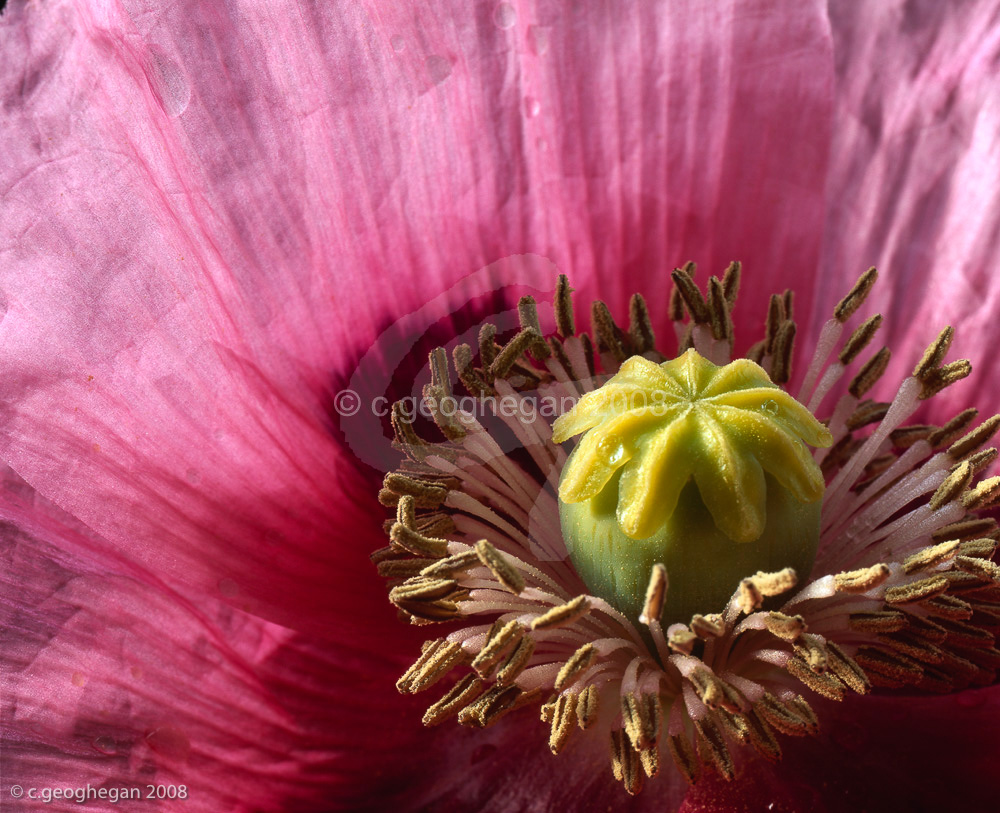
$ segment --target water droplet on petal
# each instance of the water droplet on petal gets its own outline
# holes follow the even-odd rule
[[[190,741],[187,735],[180,729],[171,725],[163,725],[149,732],[145,737],[146,741],[154,752],[169,759],[180,761],[186,761],[190,753]]]
[[[540,102],[535,98],[531,96],[526,96],[524,99],[524,105],[525,115],[531,119],[539,114],[541,107]]]
[[[773,399],[768,399],[761,407],[761,409],[771,415],[777,415],[779,410],[778,405]]]
[[[452,65],[450,60],[444,57],[437,55],[428,57],[425,61],[425,66],[431,81],[436,85],[444,81],[451,75],[452,69]]]
[[[100,753],[107,755],[113,755],[117,753],[117,744],[114,739],[108,736],[100,736],[93,740],[93,747]]]
[[[219,580],[218,585],[218,589],[223,596],[230,598],[235,597],[239,592],[239,588],[236,582],[229,578],[224,578]]]
[[[621,461],[624,456],[624,445],[616,439],[612,438],[606,438],[600,442],[599,451],[609,465],[614,465]]]
[[[516,24],[517,16],[515,8],[510,3],[499,3],[495,10],[493,17],[495,24],[500,28],[505,30],[511,28]]]
[[[168,116],[175,117],[183,113],[190,101],[191,91],[186,74],[176,62],[160,49],[154,47],[150,49],[150,60],[146,78],[150,87]]]
[[[550,45],[550,37],[551,29],[546,26],[533,25],[528,27],[527,32],[527,40],[530,51],[537,56],[541,56],[548,52]]]
[[[405,48],[406,43],[403,37],[399,35],[395,35],[391,38],[390,42],[392,49],[397,53],[401,53]]]

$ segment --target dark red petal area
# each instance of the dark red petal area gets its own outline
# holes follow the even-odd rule
[[[947,697],[878,697],[848,698],[842,705],[824,701],[813,704],[821,722],[821,736],[782,741],[784,759],[775,767],[759,761],[741,767],[738,783],[729,784],[716,779],[696,785],[685,800],[680,813],[728,813],[738,811],[776,811],[780,813],[935,813],[954,810],[987,813],[996,810],[995,768],[997,747],[996,732],[1000,722],[1000,690],[994,687]]]

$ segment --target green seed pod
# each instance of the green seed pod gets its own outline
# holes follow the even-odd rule
[[[742,358],[719,368],[692,350],[659,365],[638,356],[629,359],[603,387],[586,395],[553,425],[556,443],[586,432],[563,469],[559,490],[562,532],[574,565],[590,589],[635,621],[641,612],[652,565],[665,564],[670,584],[662,619],[664,624],[689,621],[693,614],[720,611],[743,577],[792,566],[803,578],[811,569],[818,542],[824,479],[806,446],[830,446],[830,432],[803,406],[773,383],[760,366]]]

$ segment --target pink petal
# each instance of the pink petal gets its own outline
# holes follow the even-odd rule
[[[978,401],[975,394],[994,393],[1000,361],[992,350],[1000,334],[996,317],[1000,303],[1000,238],[1000,126],[1000,88],[996,81],[996,64],[1000,54],[1000,4],[989,2],[965,4],[919,4],[896,2],[832,4],[838,88],[830,183],[830,203],[817,303],[825,309],[836,299],[843,277],[875,264],[883,274],[870,306],[887,316],[882,338],[896,353],[886,380],[893,384],[909,373],[924,348],[945,324],[954,324],[958,331],[951,358],[970,357],[975,365],[972,379],[954,390],[952,405]],[[941,402],[933,412],[939,418],[950,417]],[[814,313],[813,330],[817,331],[824,314]]]
[[[286,703],[303,685],[278,683],[268,662],[303,646],[292,633],[213,601],[201,601],[197,607],[137,569],[93,554],[93,541],[66,526],[45,505],[19,506],[7,493],[0,511],[4,523],[2,595],[4,693],[3,697],[5,797],[13,784],[41,793],[46,788],[135,788],[145,801],[149,785],[163,786],[162,793],[186,793],[182,809],[200,811],[288,810],[294,799],[304,809],[323,809],[339,731],[331,728],[320,740],[308,728],[311,718]],[[80,809],[79,800],[54,801],[51,810]],[[87,805],[102,810],[110,803],[90,800]],[[314,711],[323,707],[322,698],[313,697]],[[124,810],[141,804],[121,802]],[[142,802],[157,810],[157,802]]]
[[[827,126],[829,40],[819,3],[804,4],[777,20],[764,3],[642,7],[631,17],[613,9],[550,4],[493,21],[487,8],[325,6],[313,11],[290,5],[67,4],[16,7],[3,16],[0,52],[6,157],[1,171],[4,320],[0,331],[5,409],[1,454],[33,486],[146,566],[282,622],[315,629],[333,614],[360,618],[355,599],[374,518],[372,501],[330,433],[329,402],[385,327],[468,276],[466,288],[444,297],[431,323],[509,282],[553,290],[555,269],[546,261],[493,261],[534,251],[573,275],[585,302],[599,290],[620,315],[631,290],[661,291],[660,274],[691,257],[717,272],[734,256],[773,280],[746,299],[813,267],[816,257]],[[384,392],[395,348],[378,344],[374,392]],[[407,350],[415,341],[408,328],[391,334]],[[380,440],[347,438],[355,449]]]

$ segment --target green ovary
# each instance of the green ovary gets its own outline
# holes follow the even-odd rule
[[[587,395],[554,425],[554,439],[559,443],[576,434],[586,433],[563,468],[559,491],[561,527],[572,561],[589,588],[635,621],[641,613],[652,567],[658,562],[666,566],[669,586],[661,623],[689,622],[693,614],[721,611],[743,577],[792,566],[802,578],[811,570],[818,542],[824,482],[805,444],[829,446],[830,433],[800,404],[771,382],[762,368],[744,359],[718,367],[691,350],[676,359],[658,365],[638,356],[628,360],[604,387]]]
[[[716,527],[693,481],[683,488],[675,510],[660,531],[643,540],[630,539],[620,529],[615,512],[618,496],[618,476],[596,498],[573,505],[560,501],[560,519],[571,560],[588,587],[635,621],[642,611],[645,593],[653,564],[663,563],[668,571],[669,587],[661,621],[665,625],[677,622],[688,623],[695,613],[721,612],[741,580],[759,571],[776,571],[791,566],[803,578],[812,567],[819,535],[821,501],[802,503],[767,474],[766,523],[761,536],[749,543],[736,543]]]

